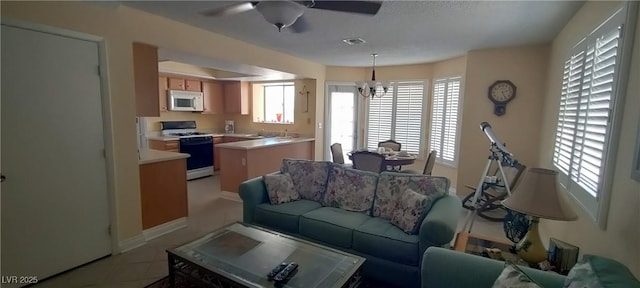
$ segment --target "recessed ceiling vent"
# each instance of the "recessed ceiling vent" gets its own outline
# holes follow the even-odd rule
[[[366,41],[364,39],[360,38],[352,38],[348,39],[343,39],[342,41],[347,44],[350,45],[354,45],[366,43]]]

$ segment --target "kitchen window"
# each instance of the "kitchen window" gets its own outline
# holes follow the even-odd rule
[[[253,87],[254,102],[253,109],[253,121],[261,123],[269,123],[290,124],[294,124],[295,87],[293,82],[289,82],[287,83],[268,83],[254,84]]]
[[[622,111],[621,106],[623,94],[618,90],[626,88],[628,76],[626,72],[629,60],[622,59],[624,49],[630,49],[630,43],[623,42],[626,7],[618,10],[608,19],[570,50],[564,64],[557,128],[552,161],[559,173],[559,182],[603,229],[606,222],[606,214],[611,186],[613,163],[620,126],[618,122]],[[636,26],[632,24],[625,27],[630,28]]]
[[[436,159],[437,163],[453,167],[457,167],[459,141],[459,137],[461,98],[461,88],[462,76],[455,76],[455,77],[436,79],[433,86],[433,97],[429,149],[438,151]]]
[[[410,153],[421,155],[423,139],[422,135],[424,119],[425,104],[424,81],[406,81],[392,83],[386,95],[381,97],[377,97],[368,100],[368,106],[366,136],[367,148],[372,149],[376,149],[379,142],[392,139],[402,144],[402,149]]]

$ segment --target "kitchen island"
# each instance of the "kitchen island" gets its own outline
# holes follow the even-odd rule
[[[312,160],[314,153],[314,138],[282,138],[277,137],[218,144],[216,147],[220,149],[220,173],[221,191],[237,192],[239,186],[243,181],[270,173],[279,171],[282,163],[282,159],[287,158]]]
[[[171,229],[176,229],[180,226],[186,226],[186,218],[188,214],[186,168],[186,160],[189,156],[189,154],[149,149],[139,149],[139,166],[142,213],[143,235],[151,234],[149,238],[161,236],[157,233],[171,232],[166,226],[170,226]]]

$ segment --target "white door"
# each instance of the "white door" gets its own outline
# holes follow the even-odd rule
[[[3,24],[1,30],[1,153],[2,173],[7,179],[1,183],[1,258],[2,276],[36,276],[41,279],[110,254],[109,218],[106,167],[100,86],[98,43],[8,26]]]
[[[345,153],[352,151],[356,146],[356,121],[357,109],[356,86],[346,85],[330,85],[328,91],[329,91],[328,104],[329,110],[328,141],[328,146],[334,143],[341,143],[346,164],[351,162]],[[332,154],[328,153],[329,157],[330,158]]]

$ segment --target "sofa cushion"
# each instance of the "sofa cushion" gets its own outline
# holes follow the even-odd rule
[[[505,262],[504,268],[501,273],[493,284],[492,288],[542,288],[526,274],[516,265],[509,262]]]
[[[323,205],[331,207],[335,207],[350,211],[359,212],[365,212],[369,213],[373,205],[374,194],[376,190],[376,186],[378,179],[378,174],[372,172],[353,169],[336,164],[331,166],[327,186],[327,190],[325,194]]]
[[[419,239],[418,235],[408,235],[388,221],[380,218],[370,218],[364,223],[356,228],[353,233],[353,249],[360,252],[391,261],[414,266],[418,266],[419,256]]]
[[[269,198],[270,203],[274,205],[295,201],[300,199],[299,195],[294,188],[292,180],[288,172],[283,174],[278,174],[264,175],[263,177]]]
[[[291,159],[283,159],[281,168],[281,172],[290,174],[295,188],[300,195],[301,199],[305,199],[319,202],[323,201],[325,191],[328,177],[329,169],[331,162],[325,161],[297,160]]]
[[[379,178],[374,200],[373,212],[373,216],[389,220],[393,217],[393,213],[399,206],[399,202],[401,193],[409,189],[421,194],[425,195],[430,199],[429,203],[425,209],[425,215],[427,214],[435,200],[447,194],[449,189],[449,179],[442,177],[422,175],[388,172],[382,172]]]
[[[425,210],[432,204],[428,202],[431,199],[424,195],[420,194],[410,189],[408,189],[401,193],[400,198],[398,202],[398,206],[392,214],[391,224],[392,224],[398,227],[408,234],[416,234],[420,227],[422,221],[426,215]]]
[[[599,256],[586,254],[571,269],[565,280],[564,287],[571,288],[580,288],[584,287],[597,288],[620,287],[640,287],[640,282],[636,279],[628,268],[624,264],[612,259]]]
[[[254,220],[257,223],[276,229],[293,233],[298,233],[299,220],[300,215],[321,207],[321,204],[317,202],[306,200],[300,200],[278,205],[273,205],[266,203],[259,204],[255,207]]]
[[[362,213],[347,211],[339,208],[329,207],[322,207],[306,213],[300,216],[299,229],[299,234],[324,242],[346,248],[351,248],[352,244],[353,230],[369,219],[370,217]]]

